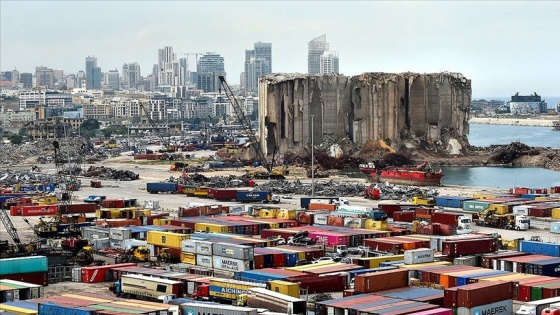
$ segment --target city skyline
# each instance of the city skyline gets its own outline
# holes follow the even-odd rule
[[[85,70],[84,58],[91,55],[98,58],[98,66],[105,73],[112,69],[122,69],[123,65],[137,62],[146,76],[158,61],[158,49],[171,45],[178,58],[186,58],[186,52],[215,52],[224,58],[225,71],[231,84],[238,84],[240,75],[244,71],[245,50],[258,41],[272,43],[274,50],[274,72],[307,72],[307,43],[323,33],[341,57],[340,74],[355,75],[365,72],[460,72],[473,82],[473,97],[508,96],[518,91],[522,94],[537,93],[544,96],[558,96],[560,92],[557,76],[560,70],[557,54],[559,50],[560,2],[517,1],[485,2],[326,2],[317,7],[318,2],[298,2],[297,8],[292,2],[214,2],[170,1],[160,5],[150,1],[84,2],[34,2],[1,0],[0,5],[1,40],[0,65],[2,71],[34,72],[35,68],[41,66],[74,74]],[[57,16],[64,21],[62,29],[51,21]],[[123,13],[133,15],[136,19],[123,19]],[[96,25],[86,29],[77,25]],[[191,57],[190,68],[196,66]]]

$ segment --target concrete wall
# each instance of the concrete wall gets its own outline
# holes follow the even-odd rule
[[[459,73],[445,73],[428,74],[408,73],[393,74],[387,73],[366,73],[356,76],[328,75],[318,76],[298,74],[272,74],[259,79],[259,135],[266,154],[271,154],[277,145],[280,155],[290,150],[299,151],[310,144],[312,131],[315,143],[320,143],[323,135],[346,136],[356,143],[363,144],[368,141],[389,138],[396,144],[408,139],[418,139],[433,143],[442,140],[442,130],[462,138],[468,133],[468,114],[470,109],[471,91],[471,82]],[[311,115],[313,115],[313,130],[311,130]]]

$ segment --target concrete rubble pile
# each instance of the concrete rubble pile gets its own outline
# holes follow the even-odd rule
[[[5,165],[30,164],[43,164],[54,163],[54,149],[52,140],[40,140],[18,145],[9,143],[0,145],[0,149],[3,153],[0,157],[0,164]],[[100,161],[112,156],[118,156],[117,150],[96,149],[90,144],[85,143],[83,139],[65,139],[60,141],[60,153],[71,160],[78,155],[86,161]]]
[[[100,166],[98,167],[91,165],[83,174],[84,177],[95,177],[100,179],[109,180],[130,181],[139,179],[139,174],[133,172],[128,170],[118,170],[108,167]]]
[[[373,184],[375,188],[379,189],[380,193],[380,199],[385,200],[412,200],[413,197],[417,196],[421,196],[425,198],[431,198],[439,195],[439,191],[434,188],[421,187],[417,186],[401,185],[392,185],[386,182],[384,183]]]
[[[0,185],[4,185],[9,186],[17,184],[23,184],[46,183],[55,183],[59,180],[56,176],[48,174],[44,174],[35,172],[24,171],[18,170],[13,170],[0,172]]]

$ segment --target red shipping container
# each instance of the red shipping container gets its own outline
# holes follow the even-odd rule
[[[0,276],[2,279],[6,279],[30,283],[43,286],[48,286],[48,273],[46,272],[37,272],[33,273],[27,273],[11,274],[7,274]]]
[[[477,238],[475,239],[468,239],[456,241],[451,241],[447,240],[442,242],[442,254],[453,257],[467,255],[483,253],[493,252],[497,251],[498,247],[497,240],[493,238]]]
[[[10,207],[10,215],[15,216],[34,216],[53,215],[58,213],[58,205],[31,206],[25,206],[14,206]]]
[[[332,226],[344,226],[344,218],[342,217],[328,216],[327,219],[327,225]]]
[[[102,220],[96,220],[96,224],[97,226],[110,227],[115,227],[134,226],[141,226],[142,224],[141,220],[139,219],[104,219]]]
[[[60,205],[60,213],[63,214],[71,214],[90,213],[94,213],[99,209],[99,205],[95,203],[80,203],[78,204]]]
[[[470,308],[488,304],[513,298],[513,282],[493,281],[491,282],[481,282],[458,287],[457,294],[457,306]]]
[[[208,195],[209,198],[213,198],[217,200],[226,201],[232,200],[236,199],[237,195],[237,190],[233,189],[211,189],[210,188]],[[210,191],[211,190],[213,190],[213,195]]]
[[[433,212],[431,216],[431,222],[434,223],[446,224],[448,225],[457,226],[458,224],[458,217],[463,215],[461,214],[450,213],[442,212]]]
[[[297,219],[298,223],[303,224],[313,224],[313,220],[314,214],[310,212],[299,212],[298,215]]]
[[[330,292],[339,292],[344,291],[347,287],[347,275],[331,275],[329,276],[324,276],[316,277],[312,276],[308,277],[290,277],[285,280],[287,281],[297,283],[299,283],[301,289],[307,289],[310,294]]]
[[[529,216],[538,217],[551,217],[552,215],[552,207],[542,206],[533,206],[529,208],[528,211]]]
[[[543,299],[548,298],[559,297],[560,295],[560,286],[556,286],[554,287],[543,287],[542,290],[542,297]]]
[[[445,307],[449,307],[453,308],[457,307],[457,291],[459,287],[452,287],[444,290],[444,297],[443,306]]]
[[[369,293],[386,290],[397,288],[406,287],[408,284],[408,271],[396,269],[397,270],[392,270],[372,273],[368,273],[355,276],[355,292]]]
[[[397,254],[403,252],[403,243],[387,240],[383,238],[376,238],[374,239],[364,239],[363,241],[363,245],[365,246],[369,246],[370,249],[389,252]]]
[[[120,267],[127,267],[136,266],[136,263],[122,263],[124,264],[119,264],[99,266],[83,267],[81,269],[81,281],[87,283],[103,282],[107,281],[107,273],[111,268]]]
[[[413,222],[415,219],[415,212],[411,211],[395,211],[393,214],[393,221],[396,222]]]

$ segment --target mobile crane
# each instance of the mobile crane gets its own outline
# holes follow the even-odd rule
[[[239,104],[226,80],[224,75],[220,75],[219,79],[221,83],[220,94],[223,87],[225,93],[234,109],[236,115],[239,122],[248,134],[249,136],[249,140],[253,145],[258,159],[262,166],[264,166],[267,172],[266,174],[256,174],[256,178],[261,178],[284,179],[289,172],[285,165],[277,168],[273,168],[274,154],[272,162],[268,162],[267,158],[263,151],[254,131],[251,126],[250,120],[245,116],[244,112]],[[276,147],[273,153],[276,153],[277,149]]]
[[[145,114],[153,130],[161,141],[162,149],[161,151],[164,152],[171,151],[175,151],[173,150],[169,150],[171,149],[168,143],[165,139],[163,135],[161,133],[159,128],[153,120],[149,112],[146,108],[142,102],[139,102],[139,106],[141,107]]]

